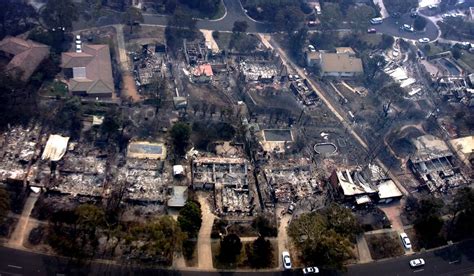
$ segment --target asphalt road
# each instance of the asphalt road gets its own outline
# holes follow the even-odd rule
[[[197,275],[201,276],[206,275],[214,276],[223,275],[265,275],[269,276],[292,275],[299,275],[301,271],[271,272],[210,272],[188,271],[179,271],[159,269],[150,269],[133,267],[125,265],[118,265],[99,263],[91,263],[83,264],[79,266],[64,258],[38,254],[4,247],[0,247],[0,275],[105,275],[175,275],[192,276]],[[383,276],[390,275],[465,275],[470,273],[474,273],[474,241],[469,241],[441,249],[418,254],[365,264],[349,266],[348,271],[341,275],[370,275],[374,276],[383,275]],[[409,260],[422,257],[426,261],[426,265],[418,269],[413,269],[409,267]],[[322,275],[337,275],[337,273],[323,271]]]
[[[431,20],[427,19],[427,24],[425,30],[423,31],[408,32],[400,29],[403,24],[408,24],[413,26],[414,18],[410,18],[409,14],[405,14],[399,18],[387,17],[389,18],[384,19],[382,24],[378,25],[371,26],[376,29],[378,33],[383,33],[388,35],[410,39],[428,38],[431,40],[435,40],[438,36],[438,28]]]

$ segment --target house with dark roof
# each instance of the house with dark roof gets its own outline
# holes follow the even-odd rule
[[[27,81],[35,71],[36,69],[45,58],[49,56],[49,46],[35,42],[31,40],[26,40],[16,37],[5,37],[0,43],[0,51],[9,58],[11,58],[10,62],[6,65],[5,71],[18,77],[23,81]]]
[[[111,64],[110,51],[108,45],[99,45],[83,44],[81,52],[68,52],[62,53],[62,62],[61,67],[63,68],[65,76],[68,78],[68,87],[71,94],[80,96],[95,97],[111,97],[115,90]]]

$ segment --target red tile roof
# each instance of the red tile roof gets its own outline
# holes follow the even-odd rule
[[[20,78],[25,82],[31,76],[38,66],[49,54],[49,46],[35,42],[31,40],[25,40],[20,38],[14,37],[5,37],[0,43],[0,51],[10,54],[14,56],[6,68],[7,71],[13,71],[18,70],[17,72],[21,74]]]

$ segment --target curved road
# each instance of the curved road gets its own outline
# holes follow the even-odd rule
[[[396,18],[390,17],[384,19],[382,24],[373,26],[378,32],[392,36],[404,38],[414,40],[421,38],[428,38],[432,41],[437,39],[439,31],[438,27],[430,19],[426,18],[427,24],[425,30],[423,31],[408,32],[399,29],[401,25],[406,24],[413,26],[414,18],[410,18],[409,14],[403,14],[400,18]]]
[[[227,12],[224,17],[216,20],[212,20],[198,19],[196,24],[198,29],[212,30],[226,32],[231,32],[235,21],[245,21],[248,25],[248,33],[270,33],[274,31],[272,24],[263,22],[259,22],[252,19],[246,14],[241,4],[240,0],[223,0]],[[385,18],[382,24],[373,26],[378,32],[393,36],[414,40],[426,37],[433,41],[438,38],[439,29],[434,22],[427,17],[427,25],[424,31],[410,33],[410,32],[400,30],[400,26],[404,24],[413,25],[414,19],[409,16],[409,14],[406,14],[397,19],[390,17]],[[166,26],[168,21],[168,16],[164,15],[150,14],[143,14],[144,20],[143,24],[147,25],[162,26]],[[99,18],[97,25],[102,26],[107,25],[120,24],[120,16],[108,16]]]

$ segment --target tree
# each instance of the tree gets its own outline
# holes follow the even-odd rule
[[[177,222],[171,216],[162,216],[157,219],[138,226],[133,227],[126,239],[133,254],[143,260],[149,260],[167,265],[171,264],[174,252],[180,252],[182,248],[182,244],[185,236],[182,232]]]
[[[379,46],[382,49],[386,49],[391,48],[394,43],[394,38],[392,36],[384,34],[382,34],[382,40]]]
[[[78,19],[78,15],[77,12],[78,10],[72,0],[49,0],[46,5],[41,15],[45,23],[51,28],[62,30],[63,27],[69,30],[72,28],[72,22]]]
[[[103,210],[96,206],[88,204],[84,204],[71,211],[65,210],[61,210],[54,213],[50,221],[48,232],[48,241],[55,251],[63,255],[80,260],[93,257],[97,251],[99,243],[97,234],[99,229],[105,225],[105,215]]]
[[[248,27],[248,23],[245,21],[235,21],[233,27],[232,32],[235,33],[242,33],[246,32],[246,31]]]
[[[185,152],[188,145],[191,131],[189,126],[187,124],[183,123],[177,123],[172,127],[171,131],[171,135],[173,142],[174,148],[177,154],[180,155],[184,155]]]
[[[326,30],[337,29],[342,21],[342,15],[340,7],[337,3],[325,3],[323,7],[324,7],[324,12],[321,17],[321,24],[322,28]]]
[[[0,39],[3,39],[4,36],[9,35],[15,36],[28,30],[32,27],[34,20],[36,20],[38,16],[34,8],[25,1],[9,0],[2,0],[1,3],[2,7],[0,10]]]
[[[371,7],[367,5],[358,5],[360,6],[353,5],[355,6],[350,6],[350,7],[347,12],[348,18],[349,21],[353,29],[360,32],[366,32],[366,31],[369,26],[369,20],[374,17],[375,13],[374,9]]]
[[[419,1],[417,0],[391,0],[389,1],[384,1],[384,5],[387,10],[390,14],[396,13],[400,13],[402,14],[407,12],[414,8],[418,8]]]
[[[415,30],[421,31],[422,30],[426,27],[427,23],[427,19],[421,16],[417,16],[417,17],[414,21],[414,22],[413,26]]]
[[[469,187],[465,187],[458,190],[454,197],[452,203],[448,206],[452,216],[449,229],[450,236],[457,239],[464,238],[468,238],[473,236],[472,229],[474,229],[474,190]]]
[[[275,25],[277,29],[287,31],[289,35],[290,34],[294,32],[301,24],[304,18],[304,14],[303,13],[298,7],[294,6],[288,6],[287,8],[278,10],[278,11],[275,16]]]
[[[5,189],[1,188],[0,189],[0,221],[1,223],[6,216],[10,209],[10,199],[9,194]]]
[[[299,251],[301,256],[301,261],[306,265],[314,265],[317,259],[317,265],[328,269],[337,269],[339,270],[343,268],[343,263],[352,256],[351,244],[347,236],[342,233],[338,233],[333,227],[339,228],[337,223],[332,225],[328,222],[328,218],[321,214],[314,212],[310,213],[306,213],[295,219],[291,222],[288,228],[288,234]]]
[[[273,254],[274,249],[269,240],[266,240],[263,236],[259,236],[256,240],[254,240],[252,244],[247,244],[246,248],[248,261],[251,267],[259,269],[260,268],[265,268],[272,267],[274,259]]]
[[[416,213],[416,218],[414,223],[414,227],[416,231],[421,244],[427,247],[432,247],[438,245],[439,239],[439,233],[444,224],[441,215],[441,210],[444,204],[441,199],[436,198],[432,197],[423,198],[420,202],[418,211]]]
[[[324,209],[322,213],[325,215],[326,219],[329,228],[334,229],[337,233],[341,234],[346,237],[354,237],[358,234],[362,232],[362,230],[356,218],[351,211],[351,210],[346,208],[339,204],[333,203],[329,207]]]
[[[187,233],[188,237],[192,238],[196,237],[199,231],[202,222],[202,218],[200,205],[197,201],[188,200],[183,208],[179,211],[178,222],[180,227],[182,231]]]
[[[130,6],[124,14],[122,19],[123,23],[130,26],[130,33],[132,33],[133,29],[133,25],[144,22],[144,18],[140,9]]]
[[[240,238],[235,234],[230,234],[228,235],[227,235],[221,240],[220,245],[219,259],[224,263],[235,263],[237,258],[240,254],[242,248],[242,244]]]
[[[457,60],[458,59],[460,58],[462,54],[460,49],[458,48],[453,48],[452,51],[453,58]]]

